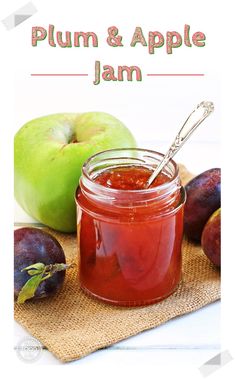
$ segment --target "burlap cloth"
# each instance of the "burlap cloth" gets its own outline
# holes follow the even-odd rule
[[[77,268],[68,270],[63,288],[59,294],[53,297],[27,302],[23,305],[15,305],[15,319],[22,325],[60,360],[66,362],[81,358],[96,350],[113,344],[119,341],[148,329],[155,327],[177,316],[194,311],[220,298],[220,273],[209,261],[199,245],[195,245],[184,238],[182,247],[183,263],[183,277],[180,285],[175,293],[161,302],[146,307],[126,308],[108,305],[90,298],[81,291],[77,277]],[[77,253],[76,236],[57,233],[50,231],[59,241],[65,250],[67,262],[77,260]],[[183,184],[192,178],[191,174],[186,170],[184,166],[180,166],[180,171]]]

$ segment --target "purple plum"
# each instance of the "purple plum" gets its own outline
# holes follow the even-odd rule
[[[214,212],[207,222],[203,230],[202,235],[201,242],[202,248],[204,252],[212,263],[216,265],[218,267],[220,267],[221,263],[221,209],[218,209],[218,210]]]
[[[187,195],[184,214],[184,230],[186,235],[191,239],[199,242],[201,239],[201,235],[204,227],[207,221],[214,211],[220,208],[221,200],[221,170],[218,168],[213,168],[202,173],[191,180],[185,187]]]
[[[31,278],[33,281],[38,280],[38,284],[33,295],[29,297],[39,298],[48,296],[53,294],[62,287],[63,281],[64,283],[66,263],[64,251],[58,241],[50,234],[40,229],[29,227],[23,227],[25,228],[16,229],[14,233],[14,294],[15,298],[18,298],[20,291]],[[39,277],[43,267],[47,267],[48,268],[42,276],[44,279],[47,274],[47,279],[41,281]],[[59,264],[61,270],[55,270],[55,264]],[[52,266],[54,271],[52,273]],[[34,275],[35,273],[39,275]]]

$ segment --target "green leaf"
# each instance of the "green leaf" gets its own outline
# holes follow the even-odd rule
[[[27,273],[31,276],[32,276],[42,273],[42,271],[40,270],[29,270]]]
[[[26,300],[31,298],[34,297],[35,292],[42,280],[43,274],[44,273],[39,273],[41,274],[35,275],[29,279],[21,289],[18,296],[17,303],[19,304],[23,304]]]
[[[35,275],[43,272],[45,268],[45,264],[38,262],[38,263],[31,265],[22,269],[21,272],[26,271],[28,271],[28,274],[32,276],[33,275]]]
[[[31,277],[24,285],[21,289],[18,296],[17,303],[19,304],[23,304],[26,300],[31,298],[34,297],[36,290],[41,282],[48,279],[52,276],[57,272],[62,271],[75,266],[75,263],[67,264],[62,263],[58,263],[46,265],[42,263],[39,262],[37,263],[29,266],[22,269],[21,271],[27,271],[27,273],[32,276]]]

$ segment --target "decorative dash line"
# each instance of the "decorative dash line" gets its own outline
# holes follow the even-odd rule
[[[197,73],[160,73],[162,74],[158,73],[150,73],[152,74],[147,74],[147,76],[198,76],[196,77],[201,76],[205,76],[205,74]]]
[[[86,74],[80,73],[82,74],[76,73],[31,73],[31,76],[88,76],[88,74]]]

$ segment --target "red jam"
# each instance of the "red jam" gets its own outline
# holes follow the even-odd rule
[[[144,167],[136,166],[131,167],[127,167],[110,169],[104,171],[97,176],[94,180],[98,183],[106,187],[115,189],[124,190],[138,190],[145,189],[146,182],[152,173],[152,171]],[[160,173],[151,185],[150,188],[155,187],[170,181],[170,179],[166,174]]]
[[[88,189],[81,180],[81,189],[77,193],[78,215],[78,238],[80,250],[80,275],[81,287],[87,293],[99,299],[115,305],[134,306],[150,304],[158,301],[170,295],[178,285],[181,275],[181,245],[183,230],[183,207],[180,187],[174,187],[169,193],[161,187],[172,180],[167,174],[160,174],[151,185],[151,189],[156,188],[154,195],[143,189],[152,171],[140,166],[124,167],[108,168],[92,178],[93,182],[100,185],[103,190],[107,191],[107,202],[103,197],[103,191],[101,198],[92,197],[92,188]]]

